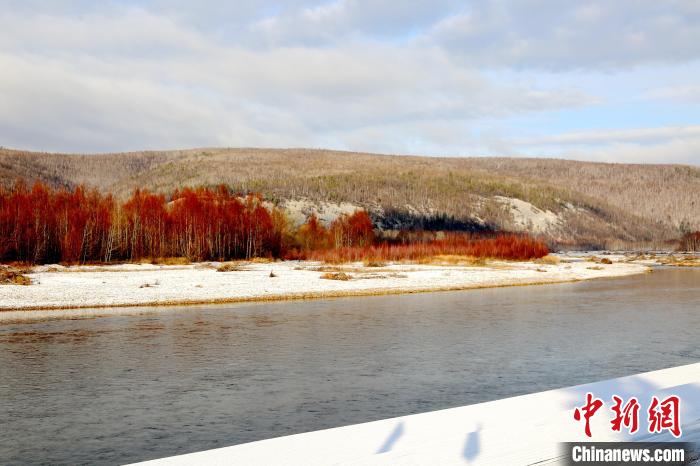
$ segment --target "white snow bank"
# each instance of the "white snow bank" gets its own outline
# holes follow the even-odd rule
[[[550,265],[528,262],[497,262],[482,266],[396,264],[378,268],[363,268],[361,264],[351,264],[341,268],[353,278],[347,281],[320,279],[327,266],[319,263],[289,261],[270,263],[247,263],[242,265],[242,270],[227,272],[216,272],[216,263],[170,266],[166,265],[134,264],[61,268],[45,265],[29,275],[33,283],[29,286],[9,285],[0,286],[0,310],[55,309],[168,304],[184,304],[313,297],[466,289],[472,288],[559,282],[628,275],[645,272],[649,268],[638,264],[619,263],[603,265],[586,262],[566,262]],[[5,313],[0,313],[0,318],[9,318]]]

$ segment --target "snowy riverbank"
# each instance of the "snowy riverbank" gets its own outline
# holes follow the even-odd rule
[[[334,266],[313,262],[292,261],[263,263],[243,262],[235,264],[234,271],[218,272],[219,263],[203,263],[184,265],[124,264],[104,266],[39,266],[27,275],[33,283],[28,286],[0,285],[0,310],[4,311],[214,303],[400,293],[553,283],[629,275],[646,272],[650,268],[641,264],[619,262],[604,264],[568,257],[558,263],[490,261],[483,265],[455,264],[384,264],[378,267],[366,267],[359,263]],[[347,280],[323,279],[324,274],[334,275],[345,272]],[[2,312],[0,318],[8,318],[7,312]]]

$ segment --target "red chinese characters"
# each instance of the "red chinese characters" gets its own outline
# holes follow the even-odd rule
[[[682,433],[680,419],[680,398],[674,394],[662,400],[655,396],[652,397],[647,411],[648,417],[648,432],[652,434],[667,430],[676,438],[680,437]],[[639,429],[639,419],[640,405],[637,397],[630,397],[627,401],[616,395],[612,395],[613,404],[611,410],[614,416],[610,423],[612,432],[621,432],[624,427],[630,435],[636,433]],[[574,410],[574,420],[579,421],[584,420],[585,424],[584,429],[586,436],[592,437],[590,425],[590,420],[605,403],[600,399],[596,398],[589,391],[586,395],[586,401],[584,405]]]
[[[637,398],[631,397],[623,407],[623,399],[615,395],[612,398],[615,404],[611,409],[615,413],[615,417],[611,422],[613,431],[620,432],[622,426],[626,427],[631,435],[638,431],[639,417],[639,404]]]
[[[585,432],[588,437],[592,436],[590,428],[590,419],[603,405],[603,401],[594,397],[592,393],[588,392],[586,396],[586,404],[580,408],[577,407],[574,412],[574,419],[578,421],[581,420],[582,412],[585,422]]]
[[[649,422],[649,433],[658,433],[665,429],[669,431],[673,436],[677,438],[681,436],[680,419],[679,413],[680,409],[680,397],[673,395],[661,401],[656,396],[652,397],[651,403],[648,410]]]

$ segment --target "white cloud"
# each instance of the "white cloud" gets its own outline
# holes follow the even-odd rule
[[[316,145],[322,141],[339,147],[346,138],[340,133],[361,128],[384,128],[437,120],[464,131],[469,121],[521,113],[595,104],[596,98],[575,90],[491,83],[474,69],[463,68],[439,49],[423,47],[404,48],[393,44],[377,44],[369,49],[354,42],[330,48],[299,46],[258,50],[222,43],[207,35],[141,9],[125,9],[120,16],[92,14],[79,17],[13,16],[10,32],[0,43],[0,65],[4,71],[0,77],[0,135],[4,145],[53,150],[111,150],[208,145]],[[418,146],[428,143],[429,133],[411,135]],[[329,135],[338,134],[334,144]]]
[[[621,157],[632,157],[624,150],[657,146],[666,156],[692,160],[696,132],[665,128],[568,134],[562,127],[575,127],[575,117],[556,128],[562,135],[527,138],[516,136],[536,131],[507,127],[508,122],[546,113],[552,122],[557,115],[584,110],[604,112],[610,97],[616,98],[626,79],[606,80],[608,70],[625,70],[632,80],[637,66],[665,66],[650,76],[673,76],[646,95],[644,103],[662,101],[687,103],[698,96],[693,77],[666,63],[694,63],[698,58],[700,7],[692,1],[657,2],[633,0],[579,3],[548,0],[486,1],[468,5],[455,0],[393,2],[361,0],[259,2],[134,0],[110,3],[64,0],[49,2],[9,0],[0,11],[0,145],[31,149],[66,151],[102,151],[203,146],[308,146],[376,151],[466,155],[547,152],[564,155],[614,147]],[[588,80],[575,70],[586,68]]]
[[[61,56],[68,62],[73,55],[92,55],[103,58],[123,56],[135,59],[146,57],[156,60],[163,54],[178,54],[193,53],[207,46],[206,42],[200,34],[183,27],[167,17],[159,16],[145,10],[131,7],[116,11],[94,12],[73,16],[39,14],[30,16],[14,14],[10,11],[0,12],[0,24],[2,28],[0,35],[0,49],[13,54],[29,53],[53,56]]]
[[[614,163],[672,163],[677,164],[700,165],[698,158],[700,151],[700,139],[679,139],[666,141],[651,145],[644,145],[636,143],[614,144],[601,148],[592,149],[588,148],[574,149],[563,152],[559,155],[573,159]]]
[[[391,0],[338,0],[327,3],[323,3],[286,11],[280,15],[265,18],[253,24],[250,29],[253,34],[252,41],[261,41],[268,44],[301,44],[312,45],[337,43],[352,38],[368,37],[372,39],[383,38],[398,42],[409,40],[413,34],[439,20],[446,15],[458,11],[460,3],[456,0],[434,0],[430,2],[422,0],[406,0],[399,3]]]
[[[661,100],[672,101],[687,104],[695,104],[700,103],[700,85],[694,84],[685,85],[667,86],[651,90],[646,95],[647,98],[655,100]]]
[[[690,0],[657,1],[653,0],[622,0],[603,2],[580,2],[572,0],[517,0],[510,2],[489,1],[472,3],[465,12],[445,18],[428,32],[423,40],[443,46],[469,63],[486,66],[545,69],[552,70],[583,69],[619,69],[634,65],[652,63],[680,63],[700,58],[700,3]]]
[[[675,139],[696,138],[700,139],[700,125],[628,129],[616,130],[602,130],[577,132],[534,138],[516,139],[512,143],[522,146],[565,145],[591,145],[634,142],[639,143],[656,143]]]
[[[616,130],[603,130],[565,133],[556,135],[528,138],[512,139],[508,141],[509,146],[523,153],[609,162],[648,163],[679,163],[700,165],[700,125],[678,126]]]

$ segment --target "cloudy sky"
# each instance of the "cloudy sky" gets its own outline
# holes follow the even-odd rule
[[[356,0],[318,1],[130,0],[96,2],[92,0],[0,0],[0,146],[35,150],[85,152],[225,146],[316,147],[379,152],[448,155],[488,155],[549,156],[617,162],[680,162],[700,165],[700,0],[620,0],[610,1],[526,0],[463,1],[441,0]]]

